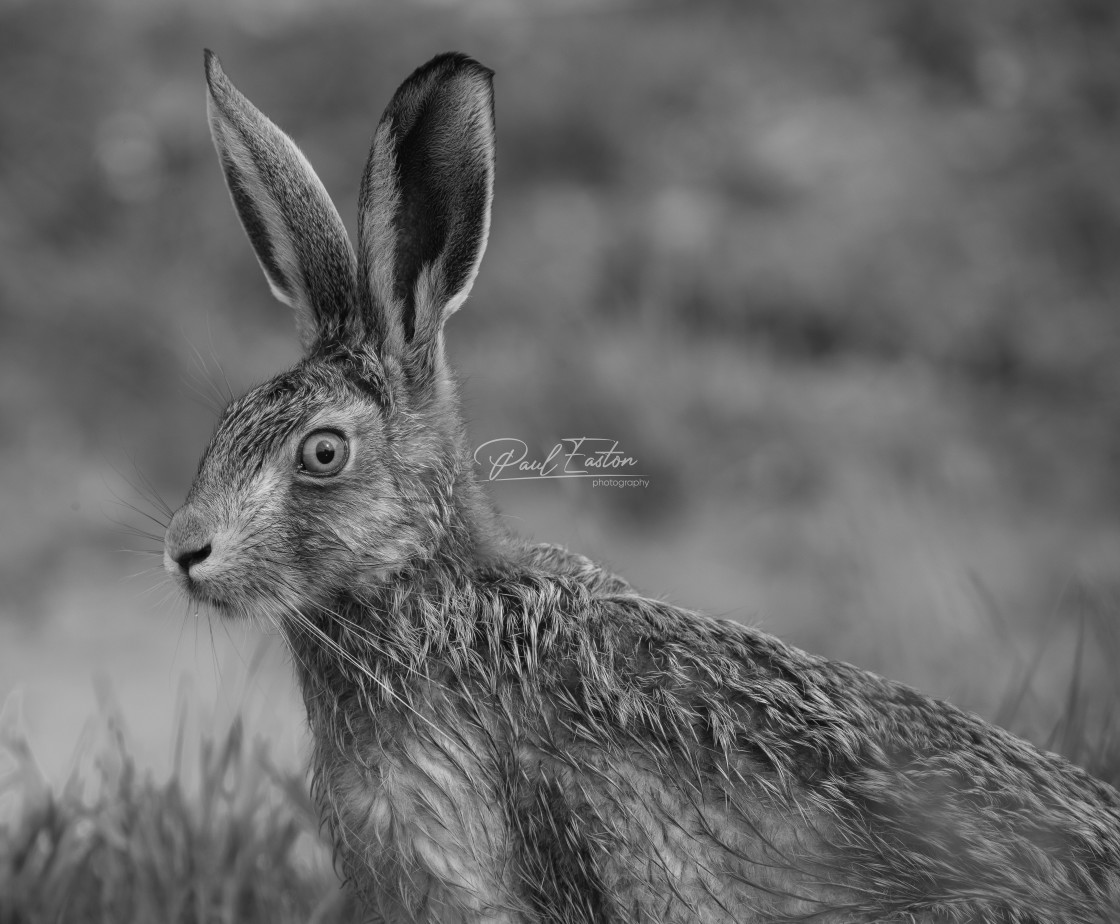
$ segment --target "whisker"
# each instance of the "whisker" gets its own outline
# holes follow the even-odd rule
[[[201,381],[211,392],[209,398],[213,403],[213,409],[216,415],[220,415],[223,410],[233,399],[232,391],[230,388],[228,396],[222,392],[218,384],[210,374],[209,365],[198,348],[192,343],[191,348],[201,373]],[[215,363],[220,366],[217,362],[217,357],[212,345],[212,353],[215,359]],[[228,379],[226,383],[228,390]]]
[[[116,523],[114,526],[114,531],[121,534],[147,540],[162,545],[164,540],[163,537],[140,528],[122,523]],[[126,548],[119,551],[128,551]]]
[[[223,367],[219,357],[213,337],[213,331],[209,316],[207,318],[207,332],[210,345],[210,350],[215,366],[220,374],[225,385],[226,391],[224,398],[226,403],[232,402],[235,398],[233,389]],[[215,382],[215,387],[220,397],[222,393]]]
[[[122,583],[126,581],[131,581],[148,575],[159,574],[163,574],[163,569],[159,567],[150,567],[137,572],[124,575],[118,579],[118,583]],[[143,593],[149,592],[153,588],[147,588]]]
[[[134,464],[134,469],[137,478],[140,482],[143,489],[144,496],[169,520],[173,516],[174,511],[160,493],[151,480],[138,465]]]
[[[129,456],[136,481],[129,477],[112,460],[109,463],[115,474],[139,496],[163,515],[162,519],[138,507],[133,503],[122,498],[110,484],[105,484],[115,501],[156,523],[164,531],[174,512],[137,465],[134,458]]]

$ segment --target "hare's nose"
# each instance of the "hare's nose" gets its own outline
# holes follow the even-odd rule
[[[165,537],[165,548],[166,556],[169,561],[168,569],[174,572],[171,562],[184,574],[189,574],[191,568],[207,559],[212,551],[210,531],[193,512],[183,508],[173,516]]]
[[[211,544],[209,542],[197,549],[193,549],[185,550],[177,554],[172,555],[173,559],[184,572],[189,572],[192,565],[202,562],[209,556],[212,550]]]

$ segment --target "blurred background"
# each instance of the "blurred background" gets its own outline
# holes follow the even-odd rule
[[[353,232],[357,188],[373,127],[398,82],[438,51],[462,49],[497,71],[498,177],[490,246],[471,299],[449,324],[448,346],[461,380],[473,443],[517,436],[537,454],[574,435],[616,438],[651,482],[645,489],[592,488],[585,480],[495,484],[493,493],[517,530],[603,559],[648,594],[761,626],[798,645],[912,683],[1051,745],[1071,710],[1101,730],[1115,701],[1120,546],[1120,6],[1108,0],[849,0],[845,4],[772,0],[379,2],[351,0],[0,0],[0,628],[0,698],[19,687],[33,744],[49,775],[62,774],[99,695],[116,699],[141,764],[167,766],[176,701],[183,695],[203,717],[246,711],[248,724],[296,767],[303,722],[282,653],[244,629],[198,618],[162,579],[157,543],[126,529],[162,534],[152,492],[177,507],[216,419],[215,392],[239,392],[297,359],[292,317],[270,294],[228,199],[205,123],[202,47],[217,50],[232,80],[304,148]]]

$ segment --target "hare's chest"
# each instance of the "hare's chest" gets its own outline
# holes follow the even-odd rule
[[[491,773],[480,763],[481,742],[472,741],[467,733],[432,729],[394,741],[389,747],[335,748],[317,753],[319,793],[348,874],[387,919],[459,921],[504,920],[511,901],[501,872],[508,866],[508,829]]]

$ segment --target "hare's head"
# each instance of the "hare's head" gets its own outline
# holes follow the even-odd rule
[[[233,202],[274,295],[294,309],[305,356],[296,366],[235,400],[224,412],[183,507],[173,516],[165,539],[165,566],[193,598],[230,613],[266,614],[317,604],[428,559],[464,527],[454,519],[474,500],[462,430],[442,344],[443,323],[468,296],[487,242],[494,169],[491,72],[464,55],[441,55],[418,70],[398,89],[377,127],[360,189],[357,255],[325,189],[296,145],[230,84],[213,53],[206,54],[210,127]]]

